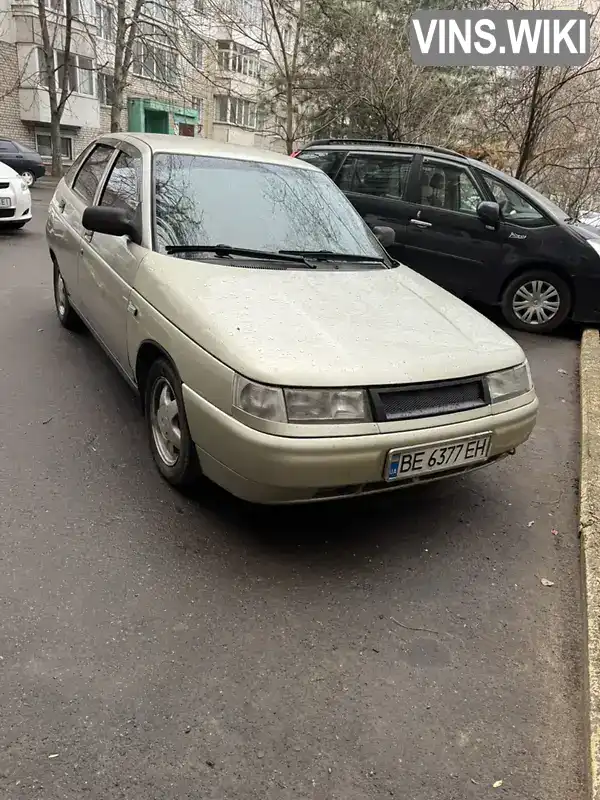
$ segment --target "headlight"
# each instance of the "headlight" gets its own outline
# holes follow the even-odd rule
[[[233,388],[233,406],[253,416],[270,421],[297,423],[350,422],[370,421],[370,413],[364,390],[351,389],[346,390],[328,389],[283,389],[257,383],[236,375]]]
[[[588,239],[587,242],[596,252],[600,257],[600,238],[597,239]]]
[[[490,374],[487,379],[490,398],[492,404],[506,401],[527,393],[533,388],[532,380],[528,362],[526,361],[522,364],[513,368]]]
[[[345,390],[285,389],[284,394],[289,422],[355,422],[366,421],[370,418],[364,390]]]

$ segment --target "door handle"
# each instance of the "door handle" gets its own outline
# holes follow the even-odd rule
[[[409,224],[421,229],[424,229],[432,227],[432,223],[422,220],[413,218],[412,220],[411,218]]]

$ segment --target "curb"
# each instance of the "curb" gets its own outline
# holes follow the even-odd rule
[[[580,360],[581,432],[580,517],[582,580],[584,607],[584,654],[586,689],[586,712],[589,783],[588,797],[592,800],[600,800],[600,335],[598,331],[589,329],[584,332],[581,343]]]

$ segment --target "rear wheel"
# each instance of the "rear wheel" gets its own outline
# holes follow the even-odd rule
[[[509,283],[504,292],[501,305],[503,314],[507,322],[513,327],[520,330],[537,333],[548,333],[559,327],[567,318],[571,308],[572,298],[571,291],[567,283],[553,272],[544,270],[531,270],[516,277]]]
[[[69,299],[65,283],[57,263],[53,260],[54,268],[54,293],[56,312],[61,325],[67,329],[73,331],[80,330],[83,326],[81,319],[71,305]]]
[[[145,411],[150,447],[156,466],[163,477],[175,487],[182,488],[190,486],[198,479],[200,472],[196,451],[189,430],[184,406],[181,381],[175,369],[166,359],[158,358],[151,367],[146,381],[145,398]]]
[[[34,184],[36,179],[34,174],[30,170],[26,170],[21,173],[21,176],[28,187],[30,187]]]

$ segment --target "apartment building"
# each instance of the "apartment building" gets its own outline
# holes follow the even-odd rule
[[[265,115],[261,113],[265,70],[269,69],[268,54],[256,44],[257,38],[244,35],[243,19],[259,26],[260,0],[228,0],[223,9],[205,8],[204,0],[144,0],[140,16],[136,20],[132,59],[120,122],[121,130],[154,132],[203,137],[282,150],[282,142],[266,132]],[[74,0],[70,57],[65,59],[65,0],[45,0],[55,76],[60,87],[65,68],[67,72],[68,97],[61,120],[61,153],[66,164],[73,160],[89,141],[110,128],[117,25],[117,0]],[[0,136],[12,138],[37,150],[49,163],[51,158],[50,106],[37,0],[0,0]]]

